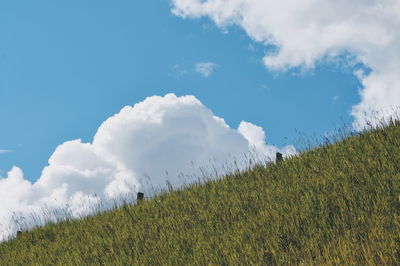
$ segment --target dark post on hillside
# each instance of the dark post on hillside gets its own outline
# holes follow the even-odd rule
[[[282,162],[283,161],[283,157],[282,153],[278,152],[276,154],[276,163]]]
[[[141,202],[142,200],[143,202],[144,197],[144,193],[140,192],[138,192],[137,195],[137,203]]]

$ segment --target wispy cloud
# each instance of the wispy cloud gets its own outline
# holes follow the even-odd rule
[[[0,154],[8,153],[12,152],[12,150],[2,149],[0,149]]]
[[[218,66],[216,63],[210,62],[200,62],[195,65],[195,71],[201,74],[202,76],[207,77],[211,76],[212,75],[214,71]]]
[[[172,71],[172,75],[175,76],[180,77],[185,75],[188,74],[189,71],[188,70],[186,67],[180,64],[175,64],[174,66],[173,64]]]

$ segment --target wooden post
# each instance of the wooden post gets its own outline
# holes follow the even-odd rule
[[[276,261],[275,261],[273,253],[270,252],[266,252],[265,255],[265,261],[266,265],[277,265]]]
[[[137,195],[137,203],[140,203],[138,202],[143,201],[144,197],[144,193],[140,192],[138,192]]]
[[[283,157],[282,153],[278,152],[276,154],[276,163],[282,162],[283,161]]]

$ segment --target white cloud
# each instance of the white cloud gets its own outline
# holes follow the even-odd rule
[[[195,71],[199,73],[205,77],[207,77],[211,76],[215,69],[215,68],[219,66],[215,63],[211,62],[200,62],[195,65]]]
[[[353,58],[347,63],[361,62],[372,70],[370,74],[357,75],[363,85],[360,92],[361,102],[352,108],[352,113],[356,119],[355,127],[363,127],[375,112],[379,112],[381,117],[393,115],[400,102],[400,0],[340,0],[336,1],[314,0],[283,1],[263,0],[173,0],[173,13],[178,16],[195,18],[203,16],[208,16],[219,26],[224,29],[231,25],[238,25],[244,29],[251,38],[258,42],[275,45],[278,51],[266,54],[264,58],[265,65],[272,70],[283,71],[298,66],[308,69],[313,68],[320,60],[330,60],[346,53],[352,54]]]
[[[9,153],[13,151],[5,149],[0,149],[0,154]]]
[[[25,215],[33,211],[39,221],[53,217],[40,212],[41,206],[47,206],[50,210],[54,207],[63,207],[65,212],[74,217],[85,215],[102,201],[111,202],[111,200],[126,196],[131,191],[143,191],[148,195],[152,188],[165,188],[167,179],[173,186],[180,186],[196,180],[203,171],[200,167],[209,165],[210,161],[223,173],[225,163],[235,159],[240,166],[245,166],[245,154],[252,150],[261,159],[274,158],[277,147],[266,145],[264,129],[247,122],[242,122],[237,130],[231,129],[222,118],[216,116],[193,96],[178,97],[173,94],[168,94],[163,97],[153,96],[133,106],[126,106],[118,113],[104,121],[95,135],[92,143],[84,143],[80,140],[68,141],[58,146],[47,162],[50,164],[43,169],[41,177],[33,184],[24,179],[22,170],[16,167],[12,168],[5,178],[0,178],[0,194],[2,198],[0,205],[0,239],[5,239],[11,234],[15,234],[20,225],[13,220],[13,211]],[[281,150],[287,155],[295,153],[294,147],[288,146]],[[150,185],[145,175],[150,176]],[[105,204],[102,208],[110,206]]]

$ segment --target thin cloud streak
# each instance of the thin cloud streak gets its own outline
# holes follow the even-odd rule
[[[208,77],[212,75],[214,71],[218,66],[218,64],[211,62],[200,62],[195,65],[195,71],[203,76],[207,78]]]

